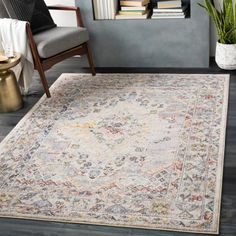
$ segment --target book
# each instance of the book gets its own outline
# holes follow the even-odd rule
[[[107,0],[107,4],[108,14],[108,18],[106,19],[112,19],[111,8],[111,0]]]
[[[118,7],[118,0],[111,0],[111,11],[112,19],[115,19],[116,13],[117,15]]]
[[[182,1],[180,0],[170,0],[172,1],[168,0],[169,1],[163,0],[165,1],[158,1],[157,4],[157,8],[178,8],[182,7]]]
[[[147,10],[147,4],[146,6],[134,7],[130,6],[126,7],[125,6],[121,6],[121,10],[124,11],[128,11],[126,10],[133,11],[131,10],[137,11],[138,10],[143,11]]]
[[[184,4],[182,7],[174,8],[153,8],[153,12],[157,13],[166,12],[174,12],[176,13],[181,12],[185,12],[187,10],[188,6],[188,4]]]
[[[94,14],[95,19],[96,19],[100,18],[98,16],[98,0],[93,0],[93,4]]]
[[[175,15],[171,16],[171,15],[166,16],[162,16],[158,15],[159,16],[152,16],[152,19],[174,19],[172,18],[176,19],[181,18],[185,18],[185,15],[179,15],[181,16],[176,15],[175,17]]]
[[[108,5],[107,7],[108,3],[107,4],[108,1],[107,0],[103,0],[103,5],[104,3],[103,7],[104,9],[103,10],[104,16],[103,14],[103,19],[109,19],[107,18],[108,16]]]
[[[100,0],[99,11],[100,9],[100,19],[104,19],[104,0]]]
[[[103,0],[97,0],[97,13],[98,11],[97,19],[101,19],[101,13],[100,2]]]
[[[185,16],[185,13],[183,12],[179,12],[181,13],[153,13],[152,17],[153,16],[167,16],[165,17],[170,16]]]
[[[119,14],[122,15],[143,15],[147,13],[146,9],[145,11],[119,11]]]
[[[129,19],[146,19],[148,15],[149,14],[141,15],[122,15],[118,14],[117,16],[116,14],[116,20]]]
[[[149,2],[149,0],[121,0],[120,3],[121,6],[132,6],[132,7],[136,6],[141,7],[147,5]]]

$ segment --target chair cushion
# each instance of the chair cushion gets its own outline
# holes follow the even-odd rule
[[[30,23],[33,34],[35,34],[51,28],[56,27],[56,26],[44,1],[45,0],[2,0],[8,13],[11,18],[29,22]]]
[[[89,37],[88,32],[86,28],[76,27],[58,27],[42,32],[38,34],[34,35],[34,39],[37,46],[38,51],[41,58],[48,58],[55,55],[72,48],[78,46],[83,43],[88,41]]]
[[[9,18],[9,16],[6,10],[2,0],[0,0],[0,18]]]

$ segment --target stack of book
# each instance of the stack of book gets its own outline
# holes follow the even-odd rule
[[[115,16],[117,12],[118,8],[118,0],[93,0],[93,4],[94,12],[95,19],[100,20],[115,19]]]
[[[150,0],[120,0],[120,3],[121,9],[117,15],[116,14],[116,19],[146,19],[148,15],[148,5]]]
[[[185,18],[186,16],[186,12],[188,8],[188,4],[182,4],[182,1],[180,0],[159,0],[157,3],[157,7],[153,8],[153,12],[152,19],[157,19],[176,18]]]

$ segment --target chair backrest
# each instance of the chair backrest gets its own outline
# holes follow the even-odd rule
[[[3,4],[2,0],[0,0],[0,18],[9,18],[9,16],[6,10],[4,5]]]

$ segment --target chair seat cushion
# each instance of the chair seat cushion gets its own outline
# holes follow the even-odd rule
[[[38,51],[41,58],[48,58],[55,55],[80,45],[81,44],[88,41],[89,37],[88,32],[86,28],[76,27],[57,27],[34,35],[34,39],[37,46]]]

